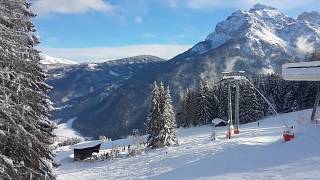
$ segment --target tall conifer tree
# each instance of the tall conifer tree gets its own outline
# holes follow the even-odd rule
[[[48,119],[52,107],[49,98],[44,94],[49,90],[49,86],[45,83],[46,75],[41,68],[39,52],[34,47],[40,42],[34,33],[35,29],[33,24],[30,19],[35,16],[30,10],[30,4],[25,0],[0,0],[0,57],[0,109],[0,179],[55,179],[51,172],[52,161],[52,157],[50,145],[53,140],[53,125]]]
[[[174,110],[172,105],[172,101],[169,88],[165,91],[162,81],[159,88],[155,82],[154,88],[152,92],[152,97],[150,109],[150,112],[148,116],[147,131],[149,135],[148,138],[148,147],[155,148],[172,145],[178,143],[176,133],[176,122]]]

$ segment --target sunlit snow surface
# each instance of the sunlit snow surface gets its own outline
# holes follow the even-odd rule
[[[69,138],[76,137],[82,137],[77,131],[72,128],[72,126],[73,122],[78,118],[71,118],[73,119],[69,119],[66,123],[62,123],[57,125],[57,129],[54,130],[54,132],[57,136],[62,137],[71,137]]]
[[[253,123],[240,126],[241,134],[233,137],[229,140],[225,138],[226,127],[217,128],[218,141],[210,141],[210,135],[212,130],[212,126],[205,126],[178,130],[180,145],[175,147],[170,147],[154,150],[150,150],[139,156],[114,160],[87,162],[74,162],[72,158],[72,147],[62,147],[57,153],[56,160],[62,165],[53,171],[59,179],[291,179],[318,179],[320,176],[320,127],[316,127],[307,123],[311,110],[305,110],[305,111],[283,114],[281,118],[285,120],[289,126],[294,125],[296,138],[292,141],[287,143],[282,142],[281,137],[284,127],[279,119],[272,117],[260,121],[260,127],[257,127],[257,123]],[[109,149],[112,145],[117,146],[131,143],[131,139],[123,139],[112,142],[114,143],[109,142],[102,145],[102,149]],[[73,147],[84,147],[97,144],[100,141],[90,141]]]

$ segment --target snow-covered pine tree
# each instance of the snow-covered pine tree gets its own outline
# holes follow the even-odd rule
[[[157,146],[157,142],[160,141],[157,139],[159,132],[159,120],[161,112],[160,111],[160,90],[156,82],[154,82],[154,87],[152,91],[152,95],[150,109],[149,114],[147,118],[147,128],[148,138],[147,143],[149,147],[153,148]]]
[[[290,112],[291,112],[297,109],[297,104],[294,103],[297,103],[295,95],[295,90],[291,85],[290,88],[287,88],[286,94],[284,98],[284,103],[283,112],[287,113]]]
[[[253,82],[255,86],[263,95],[266,95],[266,75],[258,75],[254,77]],[[269,106],[267,102],[265,100],[261,95],[257,94],[258,101],[259,107],[260,105],[260,109],[263,113],[263,117],[264,116],[268,115],[269,111]]]
[[[260,108],[256,92],[254,88],[247,82],[246,81],[242,81],[240,85],[240,91],[239,108],[240,112],[239,113],[240,122],[241,124],[245,123],[252,122],[259,120],[263,115],[263,113]]]
[[[286,83],[282,77],[278,74],[272,74],[268,76],[267,77],[267,87],[268,87],[266,91],[267,91],[267,96],[272,104],[273,102],[275,106],[274,106],[277,111],[282,112],[283,110],[284,105],[285,87]]]
[[[49,87],[44,83],[46,76],[39,64],[40,59],[39,52],[34,48],[39,42],[37,38],[34,34],[35,29],[33,24],[30,19],[35,16],[30,10],[30,4],[25,0],[0,0],[0,7],[0,85],[0,148],[0,179],[55,179],[51,172],[52,161],[52,157],[50,145],[52,142],[53,133],[52,135],[53,126],[48,119],[49,113],[52,107],[48,98],[45,94]]]
[[[165,92],[163,88],[159,88],[164,92],[163,104],[161,104],[162,109],[161,118],[162,123],[159,124],[161,124],[159,136],[159,140],[160,140],[157,147],[174,145],[178,143],[178,141],[176,133],[176,120],[174,110],[172,104],[172,100],[169,87],[168,86]]]
[[[210,95],[209,88],[207,84],[204,80],[201,80],[199,84],[199,85],[197,93],[197,101],[196,114],[197,124],[209,124],[212,119],[212,109],[214,109],[210,106],[213,104],[209,101],[211,100]]]
[[[216,85],[213,91],[215,92],[213,93],[217,96],[218,100],[218,104],[217,117],[222,119],[227,120],[228,118],[228,113],[227,115],[228,110],[228,106],[227,108],[228,102],[227,97],[228,92],[228,88],[227,83],[221,83],[217,85]]]
[[[298,94],[299,92],[297,99],[299,106],[302,109],[304,109],[313,107],[315,96],[316,98],[316,91],[317,93],[316,86],[317,88],[316,82],[299,82],[299,86],[297,90]]]
[[[152,97],[150,109],[150,112],[148,116],[147,131],[149,135],[148,138],[148,147],[155,148],[172,145],[177,143],[176,130],[176,120],[169,89],[165,90],[162,81],[159,88],[155,82],[154,88],[152,92]]]
[[[213,84],[213,88],[210,90],[209,95],[211,105],[209,106],[213,109],[211,109],[211,113],[212,119],[217,118],[218,116],[219,110],[219,106],[220,102],[217,94],[216,93],[215,89],[217,85],[215,84]]]
[[[184,127],[190,127],[193,123],[194,125],[195,118],[196,120],[195,116],[196,102],[195,93],[189,89],[187,89],[183,99],[182,102],[182,120],[181,125]]]

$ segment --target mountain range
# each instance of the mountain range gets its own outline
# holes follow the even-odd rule
[[[247,11],[238,10],[216,25],[214,31],[208,35],[206,39],[200,42],[187,51],[167,61],[151,56],[142,56],[110,62],[94,64],[85,64],[71,65],[58,68],[49,71],[50,77],[48,82],[54,89],[50,95],[57,108],[52,118],[60,118],[65,120],[69,118],[78,117],[72,126],[86,136],[94,136],[105,135],[109,137],[116,138],[130,134],[133,128],[144,130],[149,103],[150,93],[154,81],[161,81],[170,86],[175,106],[177,110],[181,98],[187,88],[194,88],[201,79],[206,79],[214,81],[219,80],[221,72],[225,71],[242,70],[249,74],[281,72],[282,63],[301,61],[309,53],[320,48],[320,12],[304,12],[296,18],[289,17],[275,8],[261,4],[257,4]]]

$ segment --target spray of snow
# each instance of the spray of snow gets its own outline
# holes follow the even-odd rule
[[[230,58],[229,57],[226,61],[226,67],[225,71],[228,72],[230,72],[234,70],[235,63],[241,58],[238,56]]]
[[[312,53],[315,49],[314,47],[314,43],[312,43],[308,41],[309,37],[305,36],[301,36],[297,38],[296,43],[296,47],[299,53],[300,52],[302,54],[308,54]]]
[[[262,73],[265,74],[273,74],[274,73],[274,69],[271,67],[267,68],[262,68]]]

